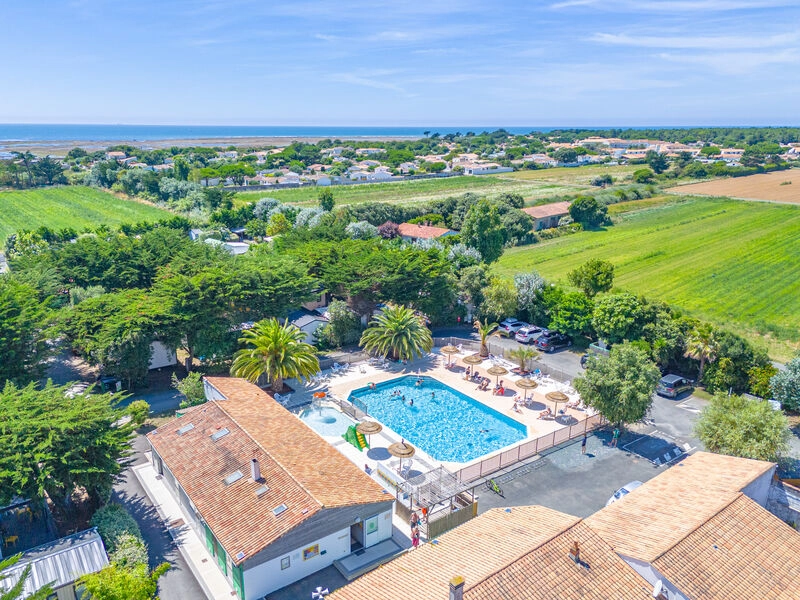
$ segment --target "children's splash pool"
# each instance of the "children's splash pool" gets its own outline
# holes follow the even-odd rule
[[[527,438],[527,427],[513,419],[432,378],[422,376],[422,385],[416,386],[418,376],[407,376],[377,384],[373,390],[368,387],[353,390],[349,397],[365,404],[370,415],[437,460],[452,462],[467,462]]]
[[[332,437],[341,437],[347,430],[349,426],[355,424],[355,422],[337,409],[326,406],[312,406],[301,411],[298,415],[299,418],[320,435]]]

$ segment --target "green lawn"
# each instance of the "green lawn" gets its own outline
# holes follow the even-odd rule
[[[800,253],[800,207],[732,200],[687,197],[644,201],[613,206],[616,224],[604,231],[584,232],[531,246],[515,248],[506,252],[494,269],[498,274],[510,277],[519,272],[536,270],[549,280],[566,284],[566,273],[591,258],[607,259],[616,266],[615,286],[668,302],[692,315],[712,322],[766,343],[775,358],[785,359],[790,357],[800,339],[800,280],[796,272]]]
[[[468,176],[387,183],[335,186],[331,188],[338,204],[353,204],[367,202],[383,202],[410,203],[427,201],[471,192],[494,197],[504,192],[513,192],[521,194],[530,201],[545,197],[579,192],[590,188],[590,180],[601,173],[610,172],[615,178],[622,179],[630,174],[630,167],[611,167],[590,166],[577,168],[560,168],[504,173],[496,175]],[[318,189],[309,187],[271,191],[245,192],[236,194],[236,205],[256,201],[263,197],[271,197],[287,203],[314,204],[317,200]]]
[[[137,201],[120,199],[113,195],[93,188],[78,186],[63,186],[50,188],[0,192],[0,245],[4,242],[8,235],[20,229],[33,229],[44,225],[56,230],[66,227],[71,227],[79,231],[87,227],[93,228],[104,223],[114,225],[160,219],[172,215],[168,211]]]

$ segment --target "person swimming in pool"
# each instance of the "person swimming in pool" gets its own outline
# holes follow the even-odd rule
[[[414,405],[414,401],[412,397],[409,401],[409,406],[413,406]]]

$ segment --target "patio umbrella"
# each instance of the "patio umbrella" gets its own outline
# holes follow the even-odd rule
[[[500,375],[504,375],[508,373],[508,370],[503,367],[498,365],[494,365],[487,370],[487,374],[496,376],[496,385],[498,384]]]
[[[363,421],[357,425],[356,430],[363,435],[367,435],[370,436],[369,442],[371,446],[371,435],[379,433],[382,429],[382,425],[376,422],[370,421]]]
[[[317,399],[321,399],[326,397],[327,393],[322,391],[318,391],[313,394],[313,398]]]
[[[402,458],[412,458],[415,454],[415,448],[410,444],[406,442],[403,438],[400,442],[391,444],[387,449],[390,454],[395,457],[400,458],[400,466],[402,470]]]
[[[466,364],[476,365],[481,364],[485,359],[477,354],[473,354],[466,357],[462,359]]]
[[[568,396],[563,393],[559,391],[553,391],[546,394],[545,395],[546,398],[551,401],[555,403],[554,413],[557,418],[558,413],[557,408],[558,403],[565,402],[569,400]]]
[[[450,355],[455,354],[459,352],[458,348],[452,345],[448,345],[441,348],[440,351],[441,352],[448,355],[448,366],[450,366]]]
[[[525,393],[524,400],[527,400],[527,389],[534,389],[538,387],[538,383],[530,379],[526,378],[522,378],[515,383],[516,386],[525,390],[524,395]]]

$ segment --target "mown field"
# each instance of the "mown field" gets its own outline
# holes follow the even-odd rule
[[[65,227],[71,227],[79,231],[87,227],[96,227],[102,224],[114,225],[160,219],[170,216],[170,212],[137,201],[121,199],[113,195],[93,188],[65,186],[51,188],[0,192],[0,246],[4,242],[7,236],[21,229],[34,229],[43,225],[56,230]]]
[[[725,178],[678,186],[669,189],[668,192],[683,195],[701,195],[720,196],[791,203],[800,204],[800,169],[789,170],[732,178]]]
[[[386,183],[337,186],[332,187],[338,205],[368,202],[383,202],[408,203],[423,202],[470,192],[488,196],[495,196],[505,192],[519,193],[531,201],[545,197],[579,192],[590,188],[591,179],[602,173],[611,173],[615,179],[626,180],[634,168],[623,166],[589,166],[576,168],[558,168],[504,173],[496,175],[470,176]],[[263,197],[271,197],[287,203],[306,204],[316,204],[319,189],[312,187],[305,188],[237,193],[235,201],[237,205],[258,200]]]
[[[800,207],[726,199],[661,197],[611,206],[616,224],[603,231],[584,232],[531,246],[508,249],[494,269],[497,273],[509,277],[519,272],[536,270],[549,280],[566,284],[566,273],[591,258],[607,259],[616,266],[616,287],[640,293],[650,298],[663,300],[687,313],[743,334],[750,339],[765,343],[774,359],[789,359],[800,343],[800,281],[796,273],[800,251]]]

